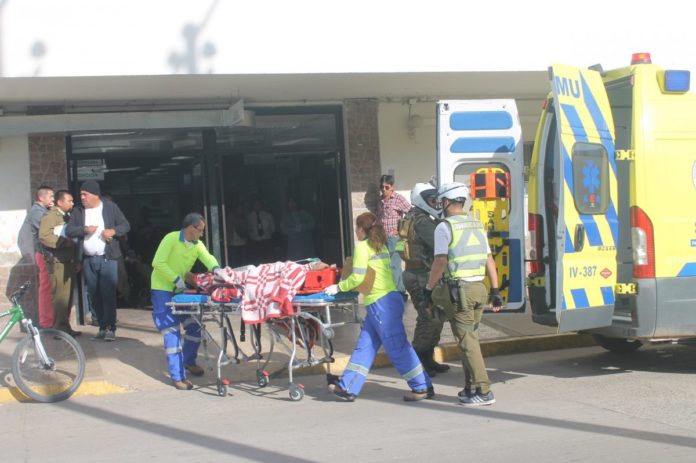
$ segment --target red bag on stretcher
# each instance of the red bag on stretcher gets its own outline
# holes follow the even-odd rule
[[[341,269],[336,267],[330,267],[322,270],[312,270],[308,271],[303,285],[297,292],[297,294],[309,294],[318,293],[322,291],[326,288],[338,282]]]

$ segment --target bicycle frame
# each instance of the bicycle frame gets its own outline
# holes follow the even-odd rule
[[[39,357],[43,365],[48,368],[53,368],[53,362],[46,353],[39,335],[39,330],[35,327],[30,319],[26,318],[21,305],[16,304],[7,311],[0,313],[0,319],[10,315],[10,319],[0,334],[0,343],[5,339],[7,335],[18,322],[21,322],[28,334],[29,332],[34,340],[34,346]]]
[[[4,312],[0,313],[0,318],[10,316],[10,318],[6,325],[0,333],[0,343],[5,339],[7,335],[17,323],[24,319],[25,317],[24,313],[21,306],[15,305],[8,310]]]

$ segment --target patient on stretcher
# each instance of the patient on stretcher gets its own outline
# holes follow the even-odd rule
[[[328,296],[320,294],[325,288],[337,282],[341,270],[316,259],[307,263],[301,263],[288,261],[235,268],[228,267],[217,273],[207,272],[194,275],[193,282],[197,288],[198,293],[210,294],[211,300],[215,302],[226,303],[237,301],[241,304],[242,319],[248,324],[260,323],[272,318],[285,317],[294,314],[293,301]],[[343,296],[354,298],[354,294]]]

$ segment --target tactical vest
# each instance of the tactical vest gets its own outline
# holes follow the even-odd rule
[[[432,264],[433,254],[433,250],[420,239],[416,232],[416,226],[420,220],[430,220],[428,215],[416,209],[414,209],[406,214],[400,221],[399,226],[399,235],[403,243],[403,249],[399,251],[401,256],[404,261],[407,270],[429,269]]]
[[[448,248],[447,276],[452,279],[478,277],[485,276],[485,268],[488,252],[485,232],[483,226],[479,220],[465,215],[454,215],[444,219],[449,223],[452,234],[452,240]]]

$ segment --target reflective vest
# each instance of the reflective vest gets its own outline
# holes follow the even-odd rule
[[[448,277],[453,279],[479,277],[485,276],[488,249],[486,235],[483,226],[479,220],[465,215],[454,215],[444,219],[449,223],[453,238],[448,247]]]

